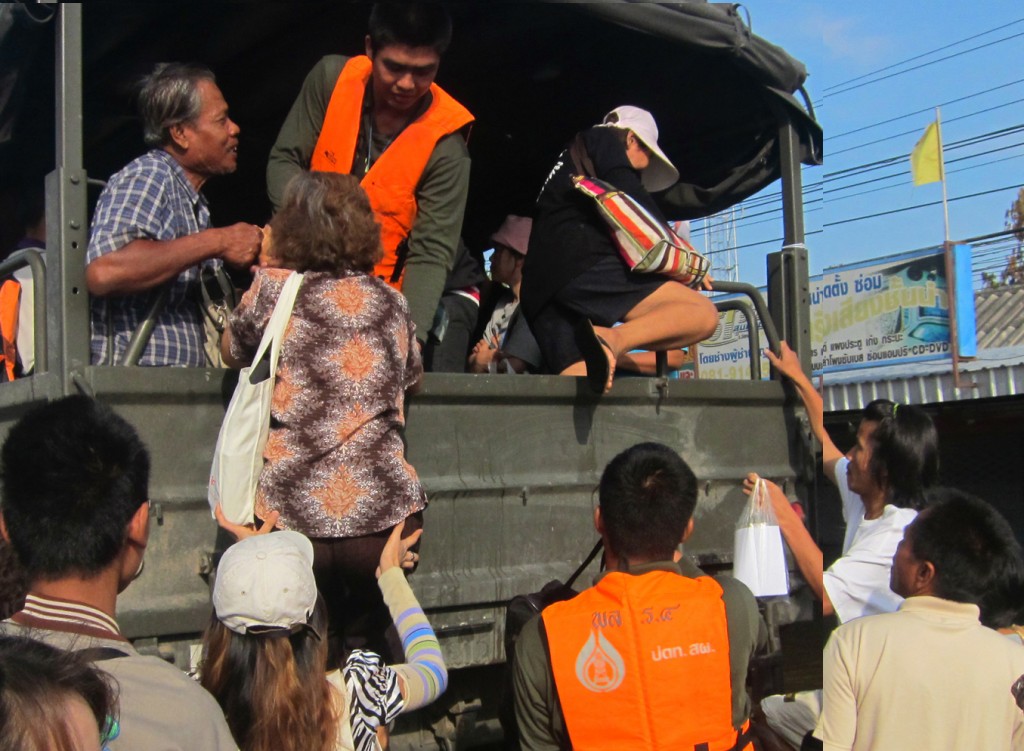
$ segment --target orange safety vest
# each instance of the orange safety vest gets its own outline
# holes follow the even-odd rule
[[[547,606],[542,616],[548,643],[553,674],[568,733],[575,751],[638,749],[721,751],[751,748],[744,735],[747,723],[739,734],[732,724],[732,698],[727,621],[721,586],[709,577],[689,578],[667,571],[655,571],[640,575],[612,572],[573,599]]]
[[[2,369],[0,380],[5,381],[13,381],[15,377],[16,359],[16,343],[21,285],[13,279],[9,279],[0,284],[0,348],[0,362]]]
[[[411,231],[418,211],[415,191],[430,156],[439,140],[473,122],[472,114],[437,85],[430,86],[432,100],[426,111],[404,129],[377,160],[361,181],[381,228],[384,256],[373,272],[400,291],[404,275],[405,257],[399,250]],[[311,160],[310,170],[351,173],[361,121],[363,100],[372,69],[372,62],[367,56],[355,56],[346,63],[334,88]]]

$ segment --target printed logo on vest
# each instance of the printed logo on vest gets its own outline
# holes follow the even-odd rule
[[[611,643],[602,634],[600,628],[594,628],[577,657],[576,664],[576,675],[581,684],[590,691],[600,693],[613,691],[621,684],[625,676],[626,666],[620,654]]]
[[[324,157],[333,165],[337,165],[337,160],[334,152],[328,149],[324,149]]]

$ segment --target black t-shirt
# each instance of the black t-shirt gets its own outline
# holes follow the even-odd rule
[[[571,280],[593,265],[596,261],[609,255],[618,255],[607,226],[598,213],[594,201],[572,187],[571,178],[575,171],[567,148],[561,154],[542,189],[537,201],[528,252],[523,272],[522,305],[528,318],[532,318]],[[596,126],[582,133],[583,141],[594,167],[596,177],[609,183],[634,198],[656,217],[664,221],[662,213],[642,185],[639,172],[630,165],[623,145],[615,128]]]

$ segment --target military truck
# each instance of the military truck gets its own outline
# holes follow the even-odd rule
[[[27,250],[0,264],[1,273],[29,264],[36,281],[36,366],[32,375],[0,386],[0,436],[32,405],[81,392],[110,404],[140,430],[153,455],[153,524],[145,574],[119,600],[118,620],[137,645],[187,668],[195,663],[198,637],[209,619],[209,578],[227,541],[210,518],[206,492],[212,448],[237,375],[230,370],[90,366],[88,308],[84,264],[94,186],[143,150],[139,126],[130,116],[129,82],[161,60],[199,60],[211,66],[242,130],[239,173],[208,185],[215,224],[265,221],[269,213],[263,178],[266,154],[307,70],[325,53],[360,51],[369,7],[353,3],[151,4],[99,3],[7,7],[0,24],[0,49],[24,86],[0,122],[13,121],[13,139],[0,146],[4,166],[39,146],[30,134],[43,134],[53,155],[46,183],[48,245],[39,255]],[[620,379],[608,396],[591,395],[583,378],[428,374],[408,408],[407,453],[429,493],[420,566],[410,580],[438,634],[453,678],[445,697],[398,728],[394,748],[461,748],[499,737],[495,721],[506,602],[574,569],[596,540],[590,517],[601,468],[619,451],[639,441],[658,440],[679,449],[701,480],[696,532],[683,552],[710,571],[730,570],[733,530],[745,500],[740,480],[750,470],[779,480],[793,497],[808,501],[816,464],[806,415],[784,383],[763,378],[755,356],[749,381],[655,378]],[[741,295],[719,304],[760,320],[772,348],[785,337],[809,366],[807,255],[803,243],[801,164],[820,164],[822,136],[806,96],[797,100],[806,72],[789,54],[752,34],[735,6],[729,4],[608,2],[599,4],[527,2],[454,5],[455,38],[437,80],[477,115],[469,143],[474,165],[464,235],[477,248],[506,213],[527,213],[552,162],[571,135],[621,103],[638,104],[656,113],[662,144],[681,170],[681,182],[658,199],[672,219],[699,218],[734,204],[781,179],[784,237],[781,250],[767,255],[768,303],[749,284],[719,283],[716,288]],[[794,596],[764,603],[773,628],[811,613],[794,572]],[[750,324],[752,350],[762,346]]]

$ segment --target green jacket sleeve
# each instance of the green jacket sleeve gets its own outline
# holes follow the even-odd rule
[[[409,303],[411,316],[416,326],[416,336],[421,341],[426,341],[449,272],[453,264],[461,231],[469,183],[470,159],[465,141],[461,133],[454,133],[439,141],[427,164],[416,191],[417,215],[408,239],[408,253],[402,291]]]
[[[274,211],[279,210],[284,190],[288,182],[295,174],[309,168],[313,151],[320,134],[327,107],[341,71],[348,58],[338,55],[329,55],[321,59],[308,75],[282,126],[268,158],[267,171],[267,181],[268,195]]]
[[[525,624],[516,642],[513,670],[513,689],[516,721],[519,733],[520,746],[523,751],[557,751],[563,747],[559,739],[564,737],[564,721],[557,701],[553,678],[546,651],[540,615]]]

